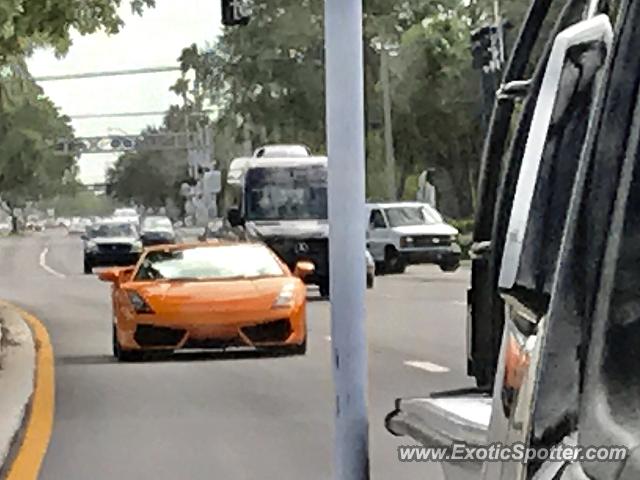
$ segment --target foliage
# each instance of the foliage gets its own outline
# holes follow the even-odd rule
[[[115,164],[107,173],[107,182],[111,185],[110,194],[114,199],[125,203],[142,205],[155,208],[164,207],[172,207],[183,204],[183,200],[180,196],[180,185],[187,180],[187,150],[177,150],[175,151],[146,151],[126,153],[119,158]],[[209,122],[206,116],[195,108],[194,103],[188,103],[185,107],[172,106],[165,115],[162,127],[158,129],[148,128],[140,134],[159,133],[184,132],[185,126],[191,131],[195,131],[199,128],[206,128]],[[187,93],[186,89],[183,95],[187,98]]]
[[[117,11],[122,0],[57,0],[53,1],[31,0],[3,0],[0,4],[0,65],[5,64],[10,57],[29,53],[33,48],[41,46],[51,46],[60,54],[65,53],[71,44],[70,30],[74,29],[83,34],[88,34],[102,29],[111,34],[118,32],[123,23]],[[141,14],[144,7],[153,7],[156,0],[130,0],[133,13]]]
[[[55,155],[49,141],[59,136],[71,137],[73,133],[67,117],[61,116],[55,106],[43,93],[42,89],[35,84],[30,77],[15,73],[4,78],[0,84],[0,173],[0,204],[13,215],[14,209],[24,207],[28,201],[34,201],[51,196],[63,191],[72,192],[77,186],[75,178],[77,171],[75,160],[72,156]],[[26,70],[23,66],[22,73]]]
[[[80,188],[75,194],[64,194],[45,201],[39,202],[38,206],[43,210],[54,209],[57,216],[69,217],[78,216],[106,216],[111,214],[116,206],[115,202],[109,197],[105,195],[99,195],[85,189]]]

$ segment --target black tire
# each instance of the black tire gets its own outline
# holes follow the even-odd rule
[[[92,274],[93,272],[93,266],[86,260],[84,260],[84,274]]]
[[[444,272],[453,272],[457,270],[459,268],[460,264],[459,260],[454,260],[456,261],[452,261],[445,263],[443,263],[439,265],[441,270]]]
[[[126,350],[122,348],[117,338],[116,329],[115,324],[113,324],[112,331],[112,344],[113,356],[120,362],[130,362],[139,361],[143,359],[143,352],[137,351]]]
[[[320,296],[324,298],[328,298],[330,294],[330,287],[329,280],[328,279],[320,281],[319,286],[318,284]]]
[[[405,272],[406,266],[406,262],[399,253],[393,246],[387,246],[385,250],[385,255],[384,266],[385,272],[390,273],[396,273],[400,274]]]
[[[367,274],[366,283],[366,285],[368,289],[372,289],[374,286],[374,275],[371,275]]]
[[[376,262],[375,265],[375,275],[377,276],[381,276],[385,274],[385,267],[384,262]]]

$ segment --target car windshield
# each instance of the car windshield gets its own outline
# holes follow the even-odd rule
[[[180,250],[165,250],[149,252],[144,259],[136,275],[136,280],[154,280],[158,279],[175,280],[206,280],[238,278],[252,278],[268,276],[284,276],[284,271],[274,256],[266,247],[259,245],[226,245],[224,246],[213,246],[197,247]]]
[[[143,229],[157,229],[172,230],[172,224],[169,218],[163,217],[149,217],[144,220]]]
[[[246,208],[246,217],[250,220],[290,220],[313,219],[319,220],[327,218],[327,169],[323,166],[270,168],[255,168],[248,171],[246,176],[245,183],[247,201]]]
[[[422,207],[393,207],[385,209],[387,218],[391,227],[395,227],[415,225],[423,225],[427,223]]]
[[[444,223],[444,219],[439,212],[429,205],[423,205],[423,212],[425,219],[426,224],[435,224]]]
[[[100,237],[104,238],[115,237],[132,237],[136,236],[136,230],[129,224],[102,224],[87,228],[88,237],[92,238],[96,238]]]

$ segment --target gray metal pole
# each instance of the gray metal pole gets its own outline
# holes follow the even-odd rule
[[[395,160],[393,140],[391,105],[391,99],[389,75],[389,54],[384,44],[381,51],[381,81],[383,89],[384,132],[385,150],[386,164],[388,184],[388,196],[391,201],[396,200],[397,193],[395,171]]]
[[[369,480],[367,389],[367,357],[365,295],[365,170],[364,135],[364,96],[362,0],[325,0],[326,96],[329,190],[331,331],[333,373],[336,395],[334,463],[334,475],[337,480]]]

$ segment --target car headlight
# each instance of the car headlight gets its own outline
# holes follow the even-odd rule
[[[128,298],[135,312],[139,314],[153,314],[154,312],[153,310],[141,296],[137,292],[133,291],[127,291]]]
[[[400,243],[401,247],[409,247],[413,246],[414,240],[412,237],[408,236],[407,237],[403,237],[400,239]]]
[[[142,252],[143,248],[143,245],[141,241],[137,241],[132,244],[131,251],[137,253]]]
[[[273,303],[272,308],[290,308],[292,305],[294,300],[295,286],[292,282],[283,286],[278,296]]]
[[[89,251],[93,252],[97,250],[98,249],[98,245],[93,241],[92,242],[91,240],[86,242],[86,250]]]

